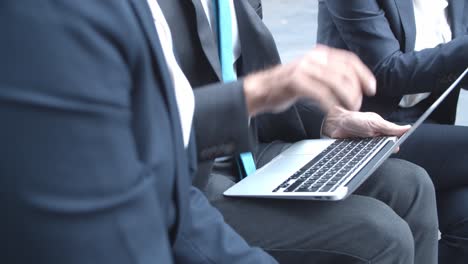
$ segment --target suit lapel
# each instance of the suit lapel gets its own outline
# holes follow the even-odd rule
[[[467,15],[463,13],[465,8],[465,0],[449,0],[448,13],[449,23],[451,27],[452,33],[452,38],[454,38],[464,34],[463,32],[462,23],[461,24],[464,15]]]
[[[416,36],[416,27],[414,11],[413,5],[413,1],[407,0],[394,0],[398,10],[403,29],[405,37],[405,52],[413,51],[415,46]]]
[[[273,37],[270,32],[254,9],[252,7],[250,3],[245,0],[235,0],[236,16],[238,23],[241,48],[242,68],[240,69],[239,76],[266,69],[281,63],[280,57]],[[304,129],[304,125],[298,114],[296,107],[292,107],[281,113],[275,115],[274,122],[283,124],[289,128],[285,134],[285,138],[303,139],[307,137],[307,133]],[[260,122],[259,119],[264,118],[268,119],[270,115],[261,115],[260,117],[252,119],[250,125],[254,140],[257,144],[259,138],[258,131],[261,129],[256,125],[261,125],[264,121]],[[282,132],[275,131],[273,134],[282,134]]]
[[[176,146],[174,159],[176,163],[175,173],[176,191],[175,199],[178,206],[179,219],[183,219],[187,210],[185,200],[183,196],[188,195],[181,190],[187,190],[185,187],[189,185],[189,179],[187,163],[187,153],[184,149],[182,130],[180,122],[178,109],[175,96],[175,91],[169,76],[170,76],[164,56],[159,38],[156,30],[151,12],[146,0],[133,0],[134,6],[139,17],[141,19],[142,27],[150,44],[153,54],[153,60],[157,66],[156,68],[160,73],[156,75],[160,78],[165,101],[169,110],[172,128],[174,135],[174,143]],[[181,228],[182,221],[178,220],[177,223],[177,228],[171,232],[172,240],[173,242],[176,235]]]
[[[222,79],[222,75],[221,71],[220,58],[218,52],[218,46],[208,21],[204,10],[200,0],[185,0],[190,1],[193,5],[195,12],[197,23],[197,31],[202,48],[204,53],[211,65],[216,74],[221,81]]]
[[[235,0],[236,16],[238,24],[241,49],[242,65],[242,72],[239,73],[239,76],[244,74],[262,70],[273,65],[281,63],[278,51],[273,38],[271,34],[258,15],[248,2],[243,0]]]
[[[279,55],[275,45],[271,45],[274,41],[270,33],[253,9],[245,0],[236,0],[234,2],[236,10],[236,16],[239,28],[239,36],[241,44],[242,56],[242,66],[243,72],[250,72],[264,68],[268,65],[280,63]],[[197,22],[197,33],[204,53],[220,81],[222,77],[218,46],[210,27],[204,10],[200,0],[185,0],[193,4]]]

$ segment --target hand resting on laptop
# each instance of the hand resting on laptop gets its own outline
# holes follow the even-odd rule
[[[323,123],[322,130],[322,135],[323,135],[333,138],[346,138],[365,137],[388,136],[400,136],[410,129],[410,125],[401,126],[385,120],[378,114],[371,112],[364,112],[350,111],[337,106],[328,112],[328,113]]]

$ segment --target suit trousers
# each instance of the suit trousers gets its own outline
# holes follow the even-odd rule
[[[261,247],[282,263],[437,263],[437,247],[438,225],[433,184],[424,169],[409,162],[397,159],[389,159],[352,195],[342,201],[335,202],[296,200],[249,199],[223,197],[222,192],[234,183],[231,178],[221,174],[213,174],[205,190],[214,206],[220,210],[228,223],[251,245]],[[289,145],[278,142],[274,142],[263,148],[256,157],[257,165],[262,166]]]
[[[446,263],[454,264],[468,263],[468,127],[448,125],[432,124],[422,124],[415,132],[402,146],[400,152],[393,156],[404,159],[414,163],[426,169],[434,184],[436,192],[440,230],[442,234],[439,246],[439,263],[443,264]]]

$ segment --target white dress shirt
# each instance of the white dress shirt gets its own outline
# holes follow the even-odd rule
[[[415,51],[419,51],[428,48],[433,48],[442,43],[449,42],[452,38],[452,34],[447,17],[447,10],[448,2],[445,0],[413,0],[416,28],[416,34]],[[428,97],[431,93],[423,93],[417,94],[407,95],[402,98],[399,105],[402,107],[411,107],[415,105]]]
[[[230,5],[231,16],[232,32],[232,38],[233,44],[232,42],[234,62],[240,57],[241,51],[240,43],[238,26],[235,9],[234,0],[228,0]],[[214,0],[201,0],[206,16],[211,27],[216,40],[217,42],[217,34],[218,36],[217,29],[218,27],[216,22],[217,20],[216,11],[214,5]],[[233,65],[234,72],[237,78],[237,68]]]
[[[157,1],[155,0],[149,0],[147,1],[152,13],[156,28],[161,44],[163,51],[175,89],[175,94],[181,123],[183,132],[184,146],[187,147],[189,143],[193,117],[195,106],[195,102],[192,88],[177,62],[173,50],[173,44],[170,29]]]

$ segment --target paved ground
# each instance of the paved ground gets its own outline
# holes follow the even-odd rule
[[[468,91],[462,91],[460,100],[458,104],[458,109],[457,120],[456,124],[461,125],[468,126]]]
[[[311,0],[263,0],[264,19],[275,37],[281,56],[284,62],[290,61],[304,53],[308,49],[314,46],[316,39],[317,1]],[[460,100],[458,106],[457,124],[468,126],[468,91],[462,91]]]

